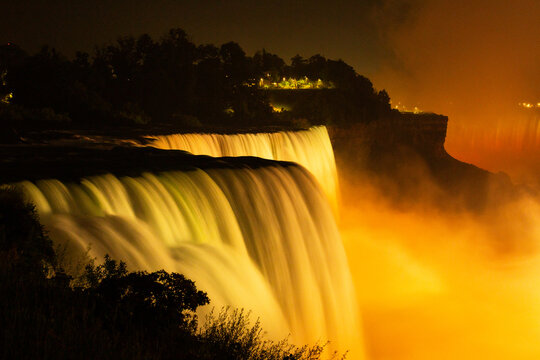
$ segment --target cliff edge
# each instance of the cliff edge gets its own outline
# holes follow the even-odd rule
[[[330,126],[329,131],[342,183],[354,186],[364,185],[366,181],[378,188],[382,195],[399,204],[413,204],[427,200],[430,204],[443,209],[460,207],[472,210],[482,210],[494,202],[515,195],[517,191],[506,174],[494,174],[470,164],[459,161],[447,153],[444,147],[447,131],[448,117],[442,115],[427,113],[414,114],[404,113],[386,120],[340,126]],[[497,200],[491,195],[497,192]]]

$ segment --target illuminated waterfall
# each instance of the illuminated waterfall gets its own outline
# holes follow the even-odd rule
[[[460,160],[472,163],[478,166],[494,172],[504,171],[510,175],[514,181],[521,183],[536,184],[540,187],[540,159],[538,155],[540,151],[540,108],[534,108],[500,114],[492,117],[486,116],[480,116],[476,119],[459,118],[455,121],[449,121],[448,134],[445,147],[450,154]]]
[[[489,127],[483,123],[477,124],[471,121],[465,124],[462,122],[449,122],[448,135],[448,145],[452,148],[458,148],[463,147],[473,151],[485,150],[500,151],[519,151],[523,152],[538,151],[540,148],[540,115],[532,113],[530,114],[517,113],[490,120]]]
[[[131,269],[157,270],[162,269],[179,272],[196,281],[197,286],[208,293],[215,307],[226,305],[251,309],[261,320],[265,330],[274,338],[284,338],[289,332],[296,343],[312,343],[329,339],[332,347],[344,350],[361,342],[355,296],[346,257],[328,201],[311,174],[301,167],[294,165],[275,164],[258,168],[222,168],[177,172],[144,173],[139,177],[116,177],[110,174],[84,178],[74,184],[52,179],[18,183],[37,206],[40,216],[52,239],[85,250],[90,246],[90,256],[101,257],[108,253],[114,258],[125,260]],[[293,141],[280,134],[281,141]]]
[[[333,150],[326,127],[318,126],[302,131],[284,131],[268,133],[222,134],[203,134],[199,133],[166,135],[152,137],[151,145],[161,149],[172,149],[188,151],[196,155],[209,155],[215,157],[236,156],[253,156],[268,159],[294,162],[303,166],[313,174],[334,206],[337,201],[337,174]]]

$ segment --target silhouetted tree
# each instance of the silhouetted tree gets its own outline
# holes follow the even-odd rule
[[[24,201],[22,193],[13,188],[4,188],[0,190],[0,266],[9,268],[2,271],[11,271],[15,274],[26,276],[44,277],[56,268],[56,259],[51,240],[47,237],[39,220],[34,206]]]
[[[317,54],[312,56],[308,59],[306,68],[306,72],[305,76],[312,80],[323,79],[328,81],[327,66],[327,59],[320,55],[321,54]]]
[[[90,263],[81,277],[73,281],[61,271],[52,243],[42,228],[33,206],[24,201],[21,194],[13,189],[2,188],[0,192],[0,318],[2,322],[0,329],[0,358],[71,358],[75,355],[82,359],[169,359],[202,360],[231,359],[246,360],[319,359],[323,347],[319,346],[297,348],[285,341],[273,342],[265,340],[258,322],[252,325],[244,311],[223,312],[206,320],[199,332],[195,312],[198,307],[209,303],[207,295],[196,288],[194,283],[180,274],[164,272],[129,272],[125,264],[106,257],[104,263],[96,266]]]
[[[306,75],[307,68],[306,70],[307,61],[301,56],[297,54],[297,55],[292,58],[291,59],[291,64],[287,72],[287,76],[289,77],[300,78]]]
[[[257,51],[253,57],[253,63],[255,75],[255,79],[264,78],[268,78],[273,82],[279,82],[284,75],[285,63],[283,59],[276,55],[268,52],[264,49],[260,50],[262,51]]]
[[[0,99],[7,99],[7,95],[13,93],[10,109],[3,105],[0,111],[0,120],[6,130],[3,135],[4,141],[18,141],[20,131],[70,127],[81,128],[156,123],[174,124],[183,130],[206,125],[232,127],[290,123],[296,118],[308,119],[313,123],[342,123],[360,121],[364,122],[385,117],[391,111],[386,92],[377,93],[368,79],[356,73],[353,68],[341,60],[329,60],[319,54],[306,58],[296,54],[289,66],[278,56],[261,49],[250,58],[236,42],[230,42],[217,47],[213,45],[196,46],[182,29],[175,28],[156,41],[146,34],[136,38],[129,36],[120,38],[114,43],[98,47],[93,54],[78,52],[71,61],[56,51],[46,47],[36,54],[29,56],[13,45],[0,47]],[[257,86],[260,77],[277,83],[284,77],[316,81],[321,78],[326,84],[334,85],[335,89],[302,95],[296,94],[292,111],[281,114],[273,113],[268,98],[269,93]]]

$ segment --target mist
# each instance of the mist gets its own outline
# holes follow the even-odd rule
[[[344,202],[342,207],[340,229],[356,288],[363,320],[367,357],[371,359],[516,359],[531,359],[540,357],[540,345],[537,340],[540,335],[540,281],[537,276],[540,266],[540,255],[538,243],[540,236],[540,202],[537,196],[527,193],[519,193],[501,200],[496,188],[489,189],[486,201],[498,205],[485,207],[480,210],[468,210],[466,204],[457,199],[449,198],[420,163],[413,160],[407,164],[418,188],[422,188],[422,196],[396,199],[395,194],[385,191],[383,180],[366,171],[365,177],[350,179],[348,169],[343,169],[341,179]],[[441,206],[441,202],[454,203],[451,207]]]
[[[540,163],[533,158],[540,147],[538,108],[525,109],[517,104],[526,102],[536,105],[540,100],[540,27],[538,21],[540,14],[540,3],[535,0],[506,1],[502,0],[489,1],[485,0],[473,1],[462,0],[444,1],[385,1],[376,13],[382,40],[391,51],[391,56],[385,59],[378,72],[372,75],[375,86],[389,90],[394,106],[400,103],[410,109],[417,109],[448,115],[450,119],[446,147],[450,154],[461,160],[474,163],[491,171],[506,171],[518,181],[531,181],[530,172],[539,173]],[[406,15],[398,21],[387,15],[388,9],[401,8]]]
[[[407,199],[406,206],[395,206],[395,199],[383,190],[379,179],[366,177],[352,186],[343,181],[348,203],[343,211],[342,234],[362,308],[368,353],[373,359],[432,359],[435,353],[437,359],[531,359],[540,357],[540,306],[538,273],[540,269],[538,241],[540,237],[540,201],[536,191],[540,182],[540,108],[540,41],[540,2],[534,0],[506,1],[443,1],[384,1],[375,14],[379,21],[381,38],[391,53],[372,77],[376,87],[388,89],[393,105],[448,115],[449,119],[445,148],[453,157],[494,172],[504,171],[509,174],[513,183],[526,184],[527,191],[505,198],[494,188],[487,192],[491,204],[480,211],[470,211],[459,205],[459,200],[444,196],[442,190],[418,164],[410,163],[421,197]],[[387,9],[401,8],[405,16],[397,20],[387,16]],[[457,202],[457,206],[441,211],[441,202]]]

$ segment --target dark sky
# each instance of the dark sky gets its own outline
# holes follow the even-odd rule
[[[213,43],[217,45],[230,41],[237,41],[249,55],[262,48],[275,53],[288,60],[297,53],[307,57],[318,53],[333,59],[342,58],[360,73],[370,78],[378,89],[386,88],[395,101],[401,100],[410,105],[418,104],[422,109],[453,115],[472,109],[485,115],[487,108],[499,113],[501,106],[515,105],[519,101],[540,101],[540,0],[336,0],[332,1],[310,0],[264,0],[153,0],[28,0],[10,1],[0,0],[0,43],[13,42],[32,53],[45,43],[70,56],[78,49],[91,51],[94,45],[113,41],[120,35],[139,35],[145,32],[157,38],[173,27],[183,28],[195,43]]]
[[[298,53],[306,57],[318,53],[331,58],[342,58],[356,68],[358,72],[365,74],[373,73],[377,69],[381,57],[387,57],[388,53],[380,40],[376,11],[384,2],[380,0],[295,1],[215,0],[157,0],[153,1],[127,0],[106,1],[100,0],[72,0],[68,1],[50,0],[27,0],[23,1],[12,1],[1,6],[0,19],[0,42],[11,41],[32,52],[47,44],[68,55],[80,49],[91,50],[94,45],[113,41],[120,35],[137,35],[148,33],[153,36],[159,36],[172,27],[184,28],[195,43],[213,43],[218,45],[228,41],[237,41],[249,55],[262,48],[278,54],[287,60]],[[400,14],[392,12],[386,16],[400,18]]]

